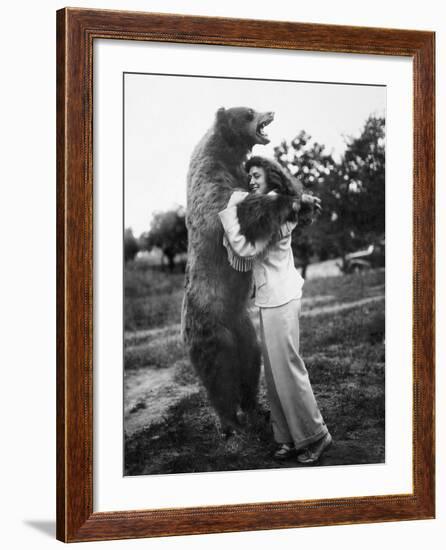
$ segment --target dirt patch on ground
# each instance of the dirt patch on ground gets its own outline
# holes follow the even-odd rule
[[[146,368],[126,372],[124,380],[124,388],[125,396],[124,415],[125,435],[130,436],[139,430],[147,428],[154,423],[159,423],[168,409],[183,398],[198,391],[198,383],[179,384],[175,382],[175,376],[177,365],[163,369]]]

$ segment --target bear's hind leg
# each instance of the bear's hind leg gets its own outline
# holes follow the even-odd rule
[[[261,354],[254,326],[249,316],[247,314],[240,322],[237,329],[237,334],[239,354],[240,388],[240,394],[241,398],[240,405],[243,412],[250,416],[256,412],[258,400],[257,399],[260,374]]]
[[[239,380],[236,336],[227,328],[219,327],[210,335],[193,343],[190,349],[191,361],[200,377],[207,391],[208,397],[220,420],[222,435],[228,436],[241,429],[241,425],[237,417],[237,410],[240,400],[240,385]]]

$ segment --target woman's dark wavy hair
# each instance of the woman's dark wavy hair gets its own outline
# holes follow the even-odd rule
[[[281,194],[297,196],[300,196],[301,192],[301,188],[295,179],[285,171],[279,163],[272,159],[259,156],[252,156],[245,164],[245,169],[248,174],[251,167],[260,167],[264,169],[266,177],[267,189],[269,191],[274,190]]]

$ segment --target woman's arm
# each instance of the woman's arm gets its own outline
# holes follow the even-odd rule
[[[284,236],[290,234],[297,224],[297,214],[300,208],[300,198],[272,193],[265,195],[259,195],[237,192],[232,195],[227,208],[218,213],[225,233],[224,245],[227,249],[230,263],[236,270],[245,271],[251,269],[253,260],[263,254],[274,236]],[[316,199],[318,209],[320,209],[320,200]]]
[[[236,254],[239,257],[248,260],[252,260],[264,252],[268,244],[268,240],[260,238],[252,242],[248,240],[246,236],[242,233],[237,213],[237,205],[235,204],[229,206],[218,214],[222,223],[226,238],[225,247],[229,244],[232,253]]]

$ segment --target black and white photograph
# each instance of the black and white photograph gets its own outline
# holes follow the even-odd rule
[[[376,84],[293,81],[178,74],[123,73],[123,180],[124,214],[123,240],[124,384],[124,476],[131,476],[385,463],[385,230],[386,86]]]
[[[4,381],[2,446],[3,547],[50,550],[63,543],[101,544],[101,549],[148,547],[152,550],[294,549],[303,546],[313,549],[372,550],[403,546],[411,550],[445,537],[445,456],[446,340],[440,336],[446,317],[445,267],[446,207],[445,164],[438,152],[446,147],[446,109],[435,99],[446,95],[446,24],[441,3],[427,0],[421,10],[408,3],[377,0],[367,8],[350,0],[312,3],[181,0],[82,0],[69,8],[62,1],[26,4],[5,3],[3,113],[6,168],[2,216],[4,243],[2,289]],[[20,20],[22,40],[18,40],[15,22]]]

